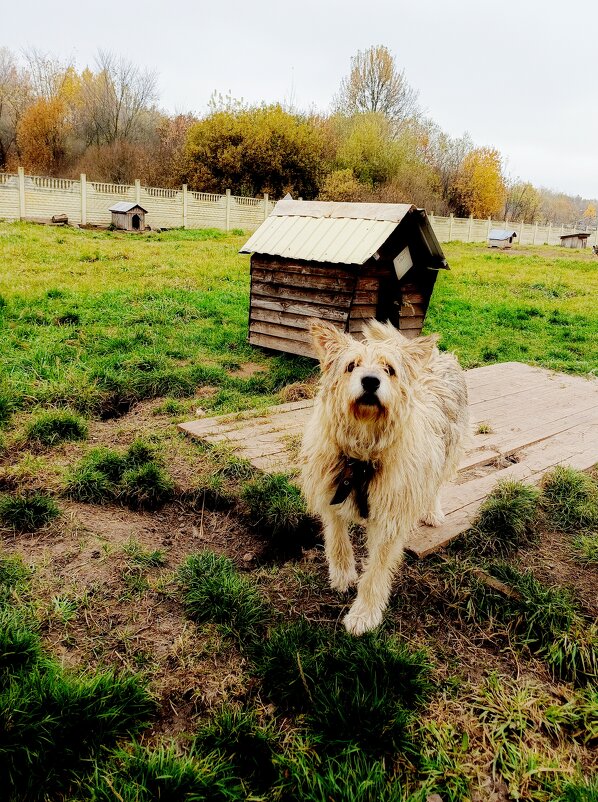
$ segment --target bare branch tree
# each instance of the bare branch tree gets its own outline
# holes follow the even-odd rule
[[[23,113],[32,100],[32,89],[29,76],[25,70],[20,69],[13,53],[6,48],[0,48],[0,168],[5,166],[13,150],[18,154],[16,132]]]
[[[155,72],[140,69],[132,63],[109,52],[100,50],[96,59],[98,70],[95,74],[87,70],[84,79],[83,88],[85,112],[81,119],[87,144],[110,144],[122,139],[134,139],[139,133],[145,113],[151,110],[157,98],[156,77]]]
[[[394,122],[400,123],[418,114],[417,93],[407,82],[404,71],[398,69],[393,56],[386,46],[378,45],[357,53],[351,60],[351,70],[349,75],[342,79],[338,94],[334,101],[335,110],[346,115],[371,112],[380,113],[386,116]]]

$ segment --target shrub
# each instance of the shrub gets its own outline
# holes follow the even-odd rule
[[[83,440],[88,438],[88,427],[86,421],[78,415],[67,411],[57,410],[40,414],[28,427],[26,431],[26,439],[30,442],[46,446],[53,446],[64,441]]]
[[[356,640],[343,631],[333,631],[301,621],[278,626],[262,644],[256,659],[257,671],[262,679],[264,691],[279,705],[290,711],[305,713],[308,723],[332,745],[356,743],[364,750],[372,753],[411,749],[408,731],[412,710],[423,702],[430,690],[428,682],[429,662],[423,651],[412,652],[395,639],[369,633]]]
[[[554,470],[544,476],[542,483],[542,493],[541,504],[551,524],[558,530],[569,532],[589,527],[598,526],[598,484],[588,475],[569,467],[557,466]]]
[[[31,493],[33,494],[7,495],[0,497],[0,524],[20,532],[30,532],[42,527],[60,514],[60,509],[52,498],[42,493]]]
[[[524,545],[534,538],[531,527],[536,516],[539,493],[534,487],[517,481],[507,480],[498,484],[494,490],[482,504],[470,531],[465,535],[464,542],[466,548],[474,550],[478,556],[486,554],[506,555]],[[457,543],[456,548],[461,546]]]
[[[179,578],[184,591],[184,599],[188,614],[198,623],[212,621],[223,626],[225,631],[244,641],[244,645],[251,646],[263,631],[271,616],[271,611],[258,590],[252,582],[240,575],[229,558],[206,551],[188,558],[179,571]]]

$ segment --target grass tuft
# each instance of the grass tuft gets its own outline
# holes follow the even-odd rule
[[[189,757],[179,754],[174,746],[167,748],[162,746],[154,750],[136,746],[131,752],[120,750],[113,761],[106,767],[97,767],[89,791],[94,802],[161,802],[237,802],[244,797],[240,788],[233,778],[230,765],[217,754]]]
[[[499,483],[481,506],[471,529],[465,536],[462,544],[456,544],[456,549],[463,545],[468,549],[473,549],[478,556],[492,554],[503,556],[532,541],[534,537],[532,527],[536,517],[539,492],[533,487],[517,481],[507,480]]]
[[[131,541],[125,545],[123,549],[131,562],[143,568],[162,567],[165,563],[165,558],[163,550],[145,550],[138,542]]]
[[[0,524],[19,532],[30,532],[40,528],[55,518],[60,514],[60,509],[52,498],[42,493],[33,493],[29,494],[5,495],[0,497]]]
[[[589,475],[566,466],[559,466],[544,476],[542,483],[542,506],[551,524],[560,531],[571,532],[592,527],[598,527],[598,483],[592,479]]]
[[[211,721],[199,730],[193,746],[194,753],[204,754],[214,752],[224,757],[229,765],[233,767],[235,776],[256,789],[263,792],[275,782],[277,772],[274,763],[278,740],[278,735],[271,723],[262,726],[255,711],[248,709],[237,710],[223,707],[216,713]]]
[[[413,709],[422,704],[429,694],[428,676],[430,667],[427,656],[421,651],[413,652],[395,639],[369,633],[357,640],[342,631],[332,631],[324,627],[315,627],[304,621],[278,626],[261,646],[256,662],[264,691],[277,705],[291,712],[304,713],[310,726],[333,746],[342,747],[348,743],[356,743],[366,752],[381,753],[413,749],[408,732]]]
[[[179,570],[179,579],[184,591],[184,600],[189,616],[199,623],[211,621],[221,625],[227,633],[239,638],[242,645],[251,647],[263,632],[271,617],[271,610],[258,590],[251,581],[240,575],[229,558],[207,551],[188,558]]]
[[[154,448],[143,441],[138,440],[133,442],[127,451],[123,453],[103,448],[92,449],[67,476],[65,482],[65,492],[71,497],[83,502],[98,503],[104,500],[120,500],[133,509],[156,509],[174,496],[174,484],[159,462]]]
[[[507,596],[478,579],[472,578],[472,591],[468,607],[469,616],[478,620],[489,620],[502,625],[512,643],[520,647],[526,647],[544,660],[556,678],[578,682],[595,681],[598,676],[598,627],[588,622],[580,611],[570,592],[561,587],[549,588],[541,584],[530,571],[522,571],[505,563],[498,563],[489,567],[490,574],[513,590],[512,595]]]
[[[65,441],[85,440],[88,436],[88,425],[82,417],[72,412],[59,410],[42,413],[27,427],[25,435],[28,442],[46,446],[52,446]]]
[[[573,542],[573,547],[574,553],[579,562],[590,565],[598,565],[598,533],[597,531],[586,534],[578,535]]]

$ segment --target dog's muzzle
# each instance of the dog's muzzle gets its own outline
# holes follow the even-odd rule
[[[364,375],[361,379],[361,385],[364,391],[362,395],[357,399],[357,403],[367,406],[375,406],[380,407],[381,405],[380,401],[377,395],[377,391],[380,386],[380,379],[374,375]]]

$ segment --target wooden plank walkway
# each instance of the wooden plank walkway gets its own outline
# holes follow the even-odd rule
[[[469,526],[481,503],[498,481],[508,478],[537,483],[546,471],[558,464],[570,465],[578,469],[586,469],[598,463],[598,380],[561,374],[515,362],[508,362],[466,371],[472,426],[471,444],[462,462],[457,480],[442,489],[443,506],[447,516],[442,526],[437,528],[422,526],[412,533],[407,545],[410,551],[422,557],[443,547],[454,537]],[[180,428],[192,436],[213,444],[222,444],[260,469],[269,472],[295,472],[298,446],[305,423],[311,412],[313,402],[305,400],[281,405],[257,412],[208,418],[180,424]],[[485,434],[476,434],[482,423],[490,430]]]

